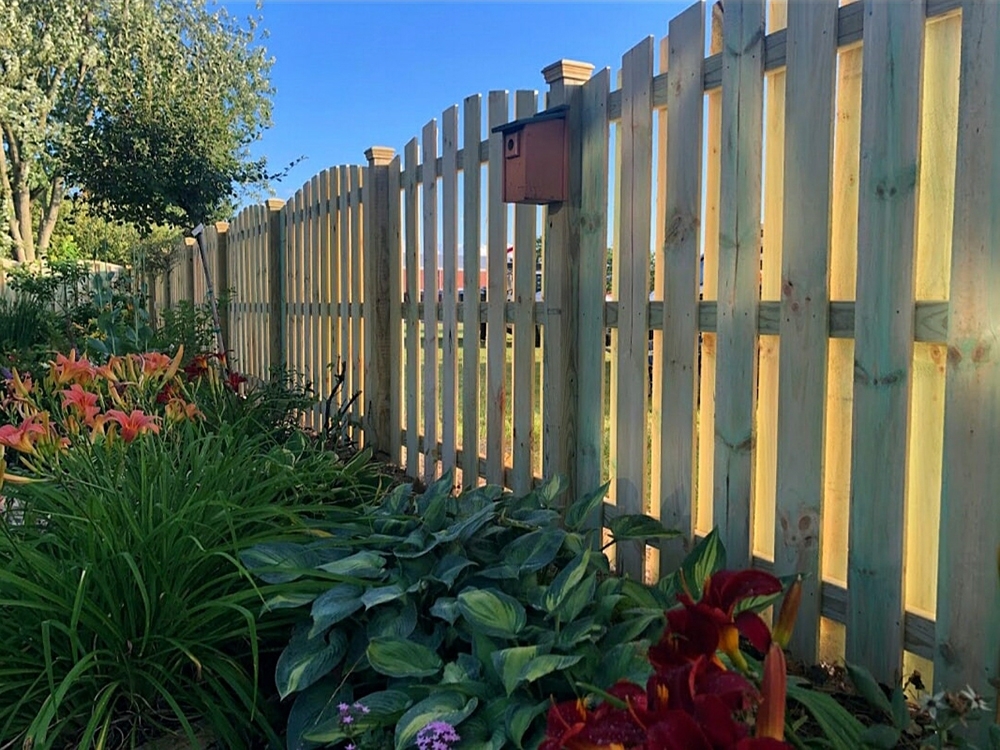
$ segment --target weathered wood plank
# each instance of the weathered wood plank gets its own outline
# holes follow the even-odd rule
[[[321,172],[319,179],[318,198],[319,202],[318,211],[319,233],[317,250],[318,256],[318,265],[316,301],[329,305],[333,298],[330,287],[331,273],[331,223],[329,203],[331,172],[327,169]],[[332,374],[330,366],[332,358],[332,316],[325,311],[319,318],[318,345],[319,381],[320,389],[318,395],[324,398],[330,395],[332,386]],[[320,419],[323,420],[323,408],[320,404]]]
[[[463,305],[462,438],[462,485],[467,488],[477,485],[479,477],[479,401],[480,321],[479,312],[480,284],[481,159],[478,149],[474,152],[470,144],[479,144],[482,106],[481,96],[477,94],[466,98],[464,102],[463,117],[463,160],[463,270],[464,274]]]
[[[913,350],[913,317],[905,313],[914,307],[914,259],[922,53],[924,18],[920,4],[869,2],[866,8],[862,102],[857,301],[855,311],[854,423],[848,569],[848,602],[846,658],[866,664],[876,678],[891,685],[900,677],[903,645],[903,580],[907,433]]]
[[[618,183],[620,197],[621,225],[618,261],[621,265],[618,288],[619,317],[618,322],[619,356],[613,365],[618,368],[618,404],[613,419],[617,420],[616,505],[625,513],[643,513],[647,489],[646,425],[648,401],[648,330],[652,139],[652,105],[653,38],[649,37],[623,55],[622,140],[622,165]],[[644,574],[644,550],[641,543],[628,542],[617,544],[619,571],[641,581]]]
[[[490,157],[488,172],[488,221],[487,360],[486,443],[487,483],[498,484],[503,481],[504,440],[504,418],[507,406],[505,382],[506,352],[506,328],[504,318],[504,306],[506,294],[507,206],[502,200],[503,136],[499,133],[493,133],[492,128],[508,122],[508,95],[506,91],[490,91],[489,96]]]
[[[722,149],[719,257],[718,356],[716,379],[714,519],[726,547],[728,564],[737,568],[750,563],[751,496],[753,480],[753,427],[756,384],[758,278],[760,253],[764,48],[764,0],[752,0],[726,7],[723,23]]]
[[[512,490],[519,495],[528,494],[532,480],[532,451],[535,441],[533,421],[535,352],[535,331],[533,311],[535,295],[535,267],[536,207],[532,205],[515,205],[513,289],[514,317],[513,333],[512,418]],[[537,110],[537,94],[533,91],[517,91],[515,95],[515,117],[519,119],[535,114]]]
[[[939,685],[969,684],[994,704],[1000,654],[1000,582],[996,565],[1000,541],[1000,506],[995,495],[1000,483],[1000,430],[1000,349],[996,344],[1000,331],[1000,157],[996,133],[1000,132],[1000,3],[968,1],[962,4],[962,40],[948,346],[938,599],[934,684]],[[970,741],[986,744],[986,726],[970,734]]]
[[[828,276],[835,81],[837,57],[836,40],[837,0],[818,0],[814,2],[790,2],[788,9],[788,64],[786,72],[785,179],[782,246],[781,307],[777,463],[774,560],[777,575],[803,574],[802,617],[790,643],[791,652],[804,660],[814,660],[818,654],[820,598],[820,552],[823,491],[824,423],[829,329]]]
[[[579,281],[579,336],[577,475],[581,493],[593,491],[603,483],[604,446],[605,432],[603,409],[594,406],[604,402],[605,330],[604,319],[608,217],[609,124],[607,103],[610,83],[610,70],[605,67],[584,84],[581,124],[582,156],[582,182],[580,228],[580,262],[577,270]],[[601,514],[598,510],[588,521],[588,528],[600,528]],[[595,545],[600,546],[598,535],[594,535]]]
[[[415,169],[418,159],[419,150],[417,138],[413,138],[405,146],[404,157],[406,168],[403,185],[405,192],[405,257],[406,279],[404,299],[410,305],[406,308],[405,357],[406,374],[404,380],[406,431],[406,470],[409,477],[419,478],[419,442],[420,428],[418,395],[421,387],[419,361],[420,326],[416,304],[420,299],[418,220],[418,185],[415,178]]]
[[[432,170],[424,169],[421,200],[423,240],[423,295],[426,307],[423,330],[423,434],[427,451],[423,454],[424,470],[423,480],[428,483],[437,478],[438,405],[438,354],[439,346],[438,325],[432,302],[436,303],[438,286],[438,198],[437,179]],[[422,133],[422,163],[426,165],[436,161],[438,146],[438,129],[436,120],[432,120],[424,126]]]
[[[701,85],[705,31],[705,5],[698,2],[670,22],[668,38],[669,50],[668,65],[673,84],[669,90],[666,129],[666,192],[664,236],[658,275],[663,273],[663,381],[660,407],[662,415],[660,438],[661,447],[660,520],[669,528],[682,530],[685,539],[661,548],[660,574],[676,569],[691,545],[694,532],[693,520],[696,432],[696,398],[700,248],[704,98]]]
[[[443,473],[456,468],[457,432],[457,306],[458,202],[458,164],[457,157],[458,135],[458,106],[453,106],[442,113],[442,153],[443,164],[441,189],[442,203],[442,227],[443,279],[442,302],[443,306],[442,361],[442,392],[441,396],[442,438],[441,469]]]

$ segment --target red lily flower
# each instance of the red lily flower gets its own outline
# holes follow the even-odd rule
[[[74,383],[69,389],[61,392],[63,399],[63,408],[75,411],[84,418],[84,423],[89,426],[100,411],[98,404],[98,395],[84,390],[79,384]]]

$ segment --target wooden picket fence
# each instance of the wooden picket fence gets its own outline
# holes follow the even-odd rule
[[[625,54],[615,87],[609,70],[563,60],[543,70],[549,88],[542,106],[535,91],[493,92],[471,96],[430,122],[402,150],[371,148],[367,166],[324,169],[289,199],[246,208],[230,223],[210,230],[218,286],[235,288],[225,335],[242,369],[261,378],[277,362],[303,373],[322,396],[331,389],[331,364],[345,364],[348,390],[363,394],[352,413],[361,439],[414,476],[429,479],[455,467],[464,486],[486,479],[524,492],[539,476],[565,475],[575,496],[611,480],[604,522],[618,512],[649,512],[686,537],[655,548],[619,545],[617,569],[634,576],[672,568],[697,537],[718,526],[732,568],[746,564],[808,577],[792,651],[806,658],[842,652],[890,681],[914,665],[933,672],[937,685],[989,687],[1000,662],[1000,501],[1000,345],[1000,68],[1000,4],[978,0],[872,2],[727,0],[724,11],[697,3],[674,19],[659,47],[648,37]],[[570,200],[543,208],[502,203],[502,139],[491,128],[562,103],[569,105]],[[160,283],[157,300],[200,299],[197,252],[188,245],[189,258]],[[544,236],[542,300],[535,300],[535,236]],[[605,298],[605,258],[610,234],[615,291]],[[480,247],[485,245],[488,287],[480,299]],[[504,251],[515,248],[510,294]],[[534,344],[535,326],[541,327],[541,373]],[[655,251],[655,285],[650,299],[650,253]],[[653,331],[651,388],[647,341]]]

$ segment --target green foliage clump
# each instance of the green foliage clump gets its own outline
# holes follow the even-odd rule
[[[621,677],[642,681],[648,673],[644,647],[662,628],[665,597],[639,582],[613,576],[606,556],[597,547],[596,531],[584,531],[589,514],[602,502],[607,486],[571,504],[564,517],[556,504],[565,487],[554,479],[521,498],[489,485],[454,496],[450,472],[418,496],[409,484],[398,487],[354,522],[325,527],[323,536],[296,543],[266,542],[243,553],[243,561],[263,583],[312,581],[318,588],[298,599],[272,598],[266,603],[270,610],[300,612],[299,622],[277,664],[276,683],[281,698],[295,697],[288,723],[288,748],[307,748],[345,741],[356,732],[391,731],[395,748],[412,747],[418,732],[432,719],[459,725],[463,741],[471,747],[534,747],[540,739],[549,700],[571,697],[591,684],[612,684]],[[649,516],[625,516],[618,525],[616,541],[673,536]],[[345,727],[338,706],[357,702],[368,708]]]
[[[204,728],[228,747],[246,747],[254,735],[276,739],[274,708],[266,705],[267,685],[258,679],[290,627],[290,614],[271,607],[261,612],[261,602],[304,596],[323,587],[314,581],[254,584],[238,557],[256,543],[277,543],[295,531],[297,539],[321,518],[326,526],[355,517],[354,505],[378,490],[364,455],[348,465],[306,446],[279,445],[240,424],[206,432],[202,424],[189,423],[169,436],[145,435],[129,444],[100,441],[67,450],[44,480],[3,486],[9,509],[0,515],[0,737],[36,748],[123,746],[168,732],[193,736]]]

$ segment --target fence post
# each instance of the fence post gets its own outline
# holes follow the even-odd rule
[[[269,326],[269,364],[271,368],[284,367],[286,360],[284,352],[285,338],[284,261],[285,241],[281,210],[285,203],[282,199],[270,198],[265,203],[267,214],[267,235],[268,251],[267,262]]]
[[[369,169],[364,184],[364,210],[368,235],[365,239],[364,299],[365,343],[369,350],[365,352],[364,395],[364,427],[366,438],[376,453],[397,461],[399,456],[392,456],[392,402],[400,395],[393,392],[393,369],[401,363],[400,351],[393,351],[392,326],[400,324],[399,317],[393,319],[391,280],[393,263],[400,264],[398,231],[393,236],[390,206],[389,165],[395,153],[392,148],[374,146],[365,151]]]
[[[232,302],[229,296],[228,241],[229,222],[220,221],[215,223],[216,235],[216,261],[217,277],[215,281],[215,287],[216,299],[219,304],[219,321],[222,338],[227,350],[227,359],[231,347],[230,334],[230,306]]]
[[[196,277],[195,266],[196,262],[195,241],[194,237],[186,237],[184,240],[185,254],[184,258],[186,266],[185,271],[185,295],[187,300],[193,305],[197,303],[195,296],[195,289]]]
[[[577,488],[576,443],[578,415],[577,350],[579,280],[577,275],[580,259],[580,216],[582,205],[582,149],[581,124],[582,85],[590,78],[594,65],[561,59],[543,69],[542,73],[548,86],[547,108],[567,104],[566,137],[568,141],[568,201],[546,206],[543,279],[544,323],[543,375],[545,392],[543,403],[543,473],[546,478],[559,474],[568,481],[567,499],[570,503],[581,489],[588,491],[595,488]]]

